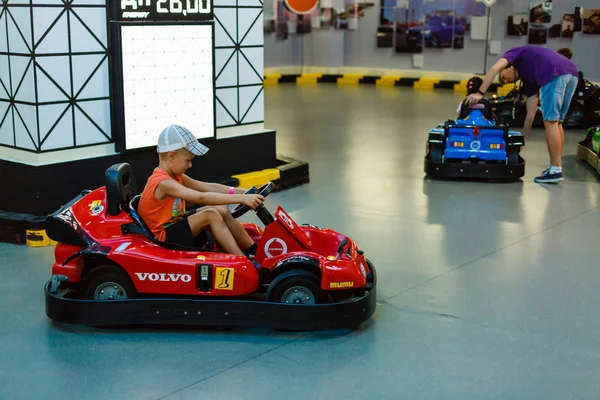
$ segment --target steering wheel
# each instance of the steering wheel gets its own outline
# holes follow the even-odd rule
[[[275,186],[272,182],[268,182],[259,188],[253,187],[247,190],[244,194],[254,194],[258,193],[264,197],[266,197],[274,191]],[[238,204],[231,213],[234,218],[238,218],[250,211],[252,209],[248,206],[243,204]],[[254,211],[257,211],[265,206],[262,204]]]

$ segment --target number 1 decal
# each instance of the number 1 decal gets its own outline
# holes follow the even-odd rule
[[[216,284],[216,288],[222,290],[233,290],[234,284],[234,269],[232,268],[216,267],[216,278],[215,276]]]

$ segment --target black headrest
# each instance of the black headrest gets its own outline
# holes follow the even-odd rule
[[[107,169],[105,174],[107,198],[107,210],[110,215],[114,216],[120,213],[122,205],[127,203],[136,193],[137,189],[135,179],[130,165],[126,163],[119,164],[116,164]]]
[[[489,120],[493,120],[493,116],[492,105],[487,99],[483,98],[477,103],[484,105],[484,109],[480,110],[485,118]],[[468,106],[465,101],[462,101],[461,108],[459,118],[464,119],[474,110]]]

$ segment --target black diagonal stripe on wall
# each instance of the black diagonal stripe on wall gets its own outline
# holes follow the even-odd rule
[[[34,52],[40,44],[54,27],[61,18],[66,12],[66,8],[59,13],[59,14],[49,27],[40,38],[37,43],[36,42],[33,47]]]
[[[215,78],[215,85],[216,83],[216,82],[233,57],[234,57],[236,50],[233,50],[230,56],[221,69]]]
[[[29,69],[32,65],[33,61],[33,59],[30,59],[25,69],[17,87],[14,92],[13,97],[13,98],[16,97],[24,81],[26,76]]]
[[[220,21],[216,15],[215,17],[215,21],[221,26],[223,30],[227,35],[229,37],[233,44],[236,44],[236,42],[232,37],[224,26]]]
[[[38,69],[58,88],[63,94],[67,99],[70,99],[71,97],[68,93],[64,91],[58,83],[48,74],[40,64],[36,62],[35,64]]]
[[[10,18],[13,22],[18,32],[26,46],[30,53],[31,52],[33,51],[31,47],[28,43],[23,34],[19,26],[13,16],[11,12],[10,12],[7,7],[7,13]]]
[[[243,52],[243,47],[242,49],[241,47],[240,52],[244,58],[250,66],[254,72],[258,77],[261,82],[263,80],[263,76],[255,69],[253,65]]]
[[[60,115],[41,141],[40,144],[40,148],[41,148],[47,139],[54,130],[63,117],[67,112],[69,110],[71,105],[67,103],[67,106]]]
[[[93,70],[86,80],[82,85],[81,89],[73,96],[77,99],[81,93],[85,88],[90,81],[98,70],[102,65],[107,58],[109,56],[106,54],[101,60],[98,64]]]
[[[85,23],[81,17],[75,12],[75,8],[71,8],[70,12],[82,25],[94,38],[100,45],[104,50],[108,50],[107,48],[102,42],[94,33]]]
[[[30,131],[21,114],[19,111],[18,107],[14,106],[14,110],[15,110],[21,122],[25,128],[26,131],[30,139],[36,150],[39,150],[40,148],[36,142],[35,141]]]
[[[240,122],[243,121],[250,110],[260,95],[263,91],[264,88],[261,84],[260,89],[257,94],[253,100],[250,104],[248,108],[241,119]]]
[[[10,111],[13,106],[10,103],[1,121],[0,122],[0,128],[3,125]]]
[[[111,139],[108,135],[93,119],[93,118],[88,115],[82,108],[78,103],[74,103],[75,107],[95,126],[103,135],[105,137],[109,140],[111,140]]]
[[[0,80],[0,84],[5,91],[8,98],[12,97],[11,96],[10,92],[9,91],[7,87],[6,89],[6,87],[1,79]]]
[[[224,104],[218,97],[218,95],[217,94],[216,99],[218,102],[232,119],[236,124],[239,124],[239,121],[235,118]]]
[[[256,23],[258,19],[259,19],[263,12],[262,9],[261,9],[257,16],[249,27],[247,31],[239,42],[238,44],[241,45]],[[237,13],[239,13],[240,9],[238,7]]]

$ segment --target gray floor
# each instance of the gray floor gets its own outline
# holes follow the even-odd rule
[[[378,89],[374,87],[342,88],[332,85],[305,87],[285,85],[266,89],[266,125],[278,130],[278,152],[310,162],[312,184],[270,196],[269,207],[282,204],[299,222],[331,227],[354,237],[379,269],[378,308],[372,320],[358,330],[295,334],[258,329],[217,331],[208,329],[101,331],[54,325],[45,316],[41,287],[50,273],[52,250],[0,245],[0,290],[3,296],[0,318],[0,399],[337,399],[600,399],[600,277],[597,246],[600,235],[599,182],[593,172],[574,158],[576,142],[583,137],[580,131],[567,132],[564,161],[565,183],[543,187],[531,181],[548,163],[542,131],[534,131],[523,154],[528,163],[524,181],[511,184],[429,181],[423,177],[422,164],[427,130],[451,117],[461,97],[449,91],[417,92],[407,88]]]

